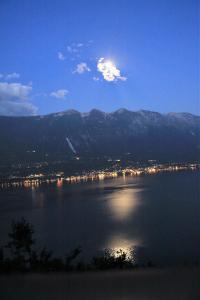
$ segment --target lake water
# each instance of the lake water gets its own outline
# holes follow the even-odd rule
[[[52,184],[31,188],[11,188],[0,191],[0,245],[6,242],[12,219],[18,220],[23,216],[34,225],[39,246],[45,245],[54,251],[56,255],[61,255],[80,245],[83,250],[83,257],[87,258],[96,254],[103,249],[108,248],[128,250],[132,246],[135,250],[135,254],[139,263],[145,263],[151,260],[154,264],[192,263],[200,260],[200,171],[186,171],[184,172],[175,172],[135,177],[122,177],[92,182],[73,184]]]

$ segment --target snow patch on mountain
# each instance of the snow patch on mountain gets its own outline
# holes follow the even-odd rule
[[[81,113],[81,117],[85,118],[83,117],[89,117],[90,113],[91,112],[83,112]]]
[[[48,116],[52,116],[56,118],[66,116],[77,114],[81,115],[80,114],[78,111],[77,111],[73,109],[70,109],[68,110],[56,113],[51,114]]]

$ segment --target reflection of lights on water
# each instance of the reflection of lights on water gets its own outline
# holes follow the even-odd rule
[[[61,188],[63,185],[63,179],[61,178],[57,180],[57,188]]]
[[[133,213],[133,212],[136,208],[138,204],[138,189],[134,189],[126,188],[128,189],[124,189],[115,191],[109,195],[108,196],[108,206],[112,213],[112,216],[117,219],[120,220],[126,219],[129,215]]]
[[[38,188],[32,187],[31,191],[32,197],[32,201],[35,207],[43,208],[44,206],[45,201],[45,197],[44,193],[37,189]]]

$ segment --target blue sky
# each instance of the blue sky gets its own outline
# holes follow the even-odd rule
[[[173,111],[200,113],[199,106],[199,35],[198,20],[200,13],[197,0],[108,0],[104,1],[88,0],[60,0],[54,1],[28,0],[0,0],[0,37],[1,41],[0,70],[0,115],[20,115],[45,114],[74,108],[85,112],[95,108],[107,111],[113,111],[122,107],[132,110],[146,109],[165,113]]]

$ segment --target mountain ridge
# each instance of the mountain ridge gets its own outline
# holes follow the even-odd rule
[[[52,113],[44,114],[45,115],[41,114],[28,116],[18,116],[4,115],[0,115],[0,118],[33,118],[53,116],[53,115],[62,116],[72,114],[79,114],[84,117],[87,116],[92,113],[100,113],[106,115],[118,114],[123,112],[134,113],[153,113],[165,116],[166,115],[178,116],[179,115],[186,115],[190,116],[199,117],[200,119],[200,115],[191,113],[189,112],[171,112],[163,113],[152,110],[141,109],[137,110],[131,110],[121,107],[123,108],[120,108],[110,112],[106,112],[102,110],[95,108],[92,109],[87,112],[81,112],[75,109],[70,109],[62,111]]]
[[[171,113],[163,114],[156,112],[144,110],[140,110],[135,112],[124,109],[120,109],[111,113],[106,113],[96,109],[92,109],[89,113],[81,113],[75,110],[69,110],[44,116],[18,117],[0,117],[0,165],[5,162],[42,161],[59,161],[71,159],[75,156],[100,158],[113,157],[127,157],[127,153],[130,153],[130,157],[135,161],[154,159],[162,161],[195,161],[199,160],[200,142],[200,117],[189,113]]]

